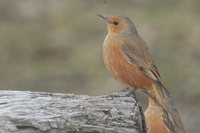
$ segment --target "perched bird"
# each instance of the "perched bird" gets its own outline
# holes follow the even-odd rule
[[[184,128],[180,117],[174,104],[174,101],[170,95],[168,91],[162,84],[160,80],[160,75],[156,66],[145,43],[142,38],[138,35],[137,31],[132,21],[126,16],[111,16],[109,17],[101,15],[97,15],[107,21],[108,33],[104,41],[103,47],[103,51],[104,61],[107,68],[110,71],[114,78],[122,82],[128,86],[132,88],[136,88],[141,89],[149,95],[149,104],[145,112],[145,118],[146,120],[148,133],[185,133]]]

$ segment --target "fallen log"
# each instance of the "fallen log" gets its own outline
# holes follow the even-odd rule
[[[66,133],[146,133],[146,126],[144,120],[143,113],[134,96],[130,97],[125,96],[128,92],[122,92],[110,94],[111,95],[96,96],[78,95],[41,92],[19,91],[0,91],[0,133]]]

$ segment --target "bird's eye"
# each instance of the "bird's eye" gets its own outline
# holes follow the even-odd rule
[[[115,21],[113,23],[114,25],[118,25],[119,23]]]

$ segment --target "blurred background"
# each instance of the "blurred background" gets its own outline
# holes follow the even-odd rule
[[[97,17],[97,14],[116,15],[127,15],[133,20],[139,33],[146,42],[157,65],[161,74],[163,83],[170,91],[174,95],[186,129],[188,133],[200,133],[200,116],[199,112],[200,108],[200,29],[200,1],[196,0],[167,0],[163,1],[157,0],[75,0],[50,0],[46,1],[32,0],[1,0],[0,5],[0,89],[4,90],[45,91],[50,92],[69,93],[93,95],[100,95],[119,91],[126,87],[113,79],[104,66],[102,55],[102,47],[103,41],[107,33],[106,23],[101,19]],[[145,95],[139,92],[138,96],[141,101],[145,101]]]

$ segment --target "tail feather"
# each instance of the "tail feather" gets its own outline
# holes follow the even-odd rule
[[[185,132],[184,129],[180,116],[176,108],[174,99],[172,97],[167,89],[163,86],[161,82],[156,82],[154,86],[153,84],[153,91],[156,92],[152,97],[163,109],[164,113],[163,120],[164,121],[166,126],[170,131],[172,133],[183,133]]]

